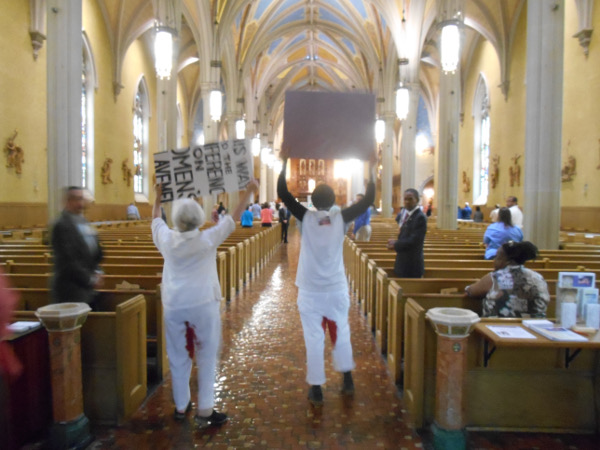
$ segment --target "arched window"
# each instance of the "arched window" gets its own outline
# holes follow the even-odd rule
[[[480,74],[474,99],[473,106],[474,132],[473,197],[474,204],[486,204],[489,192],[489,171],[490,149],[490,142],[489,91],[485,78]]]
[[[134,191],[137,201],[147,201],[148,185],[148,129],[149,111],[148,92],[144,78],[140,78],[134,99],[133,116],[133,137]]]
[[[94,60],[89,41],[84,31],[83,33],[82,58],[81,100],[81,167],[82,173],[81,186],[87,189],[93,194],[95,189],[94,176],[94,94],[97,87],[96,82],[97,78],[96,76]]]

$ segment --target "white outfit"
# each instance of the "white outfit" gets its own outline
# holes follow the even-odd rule
[[[336,371],[344,372],[353,370],[355,366],[353,358],[348,319],[348,312],[350,303],[347,282],[344,271],[343,258],[343,240],[348,227],[344,222],[340,211],[312,211],[308,210],[302,220],[303,230],[296,282],[299,289],[298,306],[302,322],[307,353],[307,384],[320,385],[325,383],[324,351],[326,327],[328,328],[333,344],[332,354]]]
[[[493,224],[494,223],[498,221],[499,209],[500,208],[496,208],[490,212],[490,220]]]
[[[221,335],[220,308],[221,291],[216,266],[217,247],[235,230],[235,222],[228,214],[216,225],[204,231],[194,230],[181,233],[170,229],[160,217],[153,220],[152,229],[154,243],[164,258],[162,282],[162,298],[167,344],[167,351],[172,378],[173,394],[176,407],[179,411],[184,411],[190,400],[189,380],[192,366],[191,352],[195,353],[198,370],[198,409],[211,409],[214,405],[214,385],[217,357]],[[188,337],[193,343],[193,349],[188,349]]]
[[[511,215],[512,224],[517,227],[522,229],[523,227],[523,214],[518,205],[514,205],[509,208]]]

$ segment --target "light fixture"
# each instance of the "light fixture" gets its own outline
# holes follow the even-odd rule
[[[381,144],[384,142],[385,138],[385,121],[381,119],[377,119],[375,123],[375,137],[377,144]]]
[[[236,121],[235,129],[236,127],[236,139],[244,139],[245,137],[245,121],[244,119],[240,119]]]
[[[429,140],[428,139],[424,134],[421,133],[416,136],[415,141],[415,148],[417,153],[420,154],[424,154],[426,150],[430,148]]]
[[[273,169],[276,174],[282,173],[281,172],[283,168],[283,162],[279,159],[275,161]]]
[[[258,157],[259,156],[261,151],[260,144],[261,144],[260,139],[259,137],[254,137],[253,139],[252,137],[251,145],[252,153],[254,157]]]
[[[399,120],[404,120],[407,118],[409,107],[409,90],[401,84],[396,92],[396,114]]]
[[[209,103],[210,107],[210,116],[213,121],[218,121],[221,119],[222,109],[222,95],[220,90],[212,90],[210,93]]]
[[[156,27],[156,32],[154,45],[155,61],[155,67],[158,79],[169,79],[171,75],[173,58],[173,35],[167,27]]]
[[[270,159],[270,153],[271,149],[267,147],[265,147],[261,150],[260,155],[261,153],[261,162],[264,164],[268,164],[268,163]]]
[[[454,23],[443,26],[441,34],[441,61],[443,72],[455,72],[459,62],[460,50],[460,42],[459,27]]]

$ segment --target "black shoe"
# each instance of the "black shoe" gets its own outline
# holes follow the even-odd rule
[[[343,384],[342,391],[341,391],[343,395],[353,395],[354,393],[354,385],[351,371],[348,371],[343,373]]]
[[[174,413],[174,420],[180,422],[184,421],[186,417],[187,413],[189,413],[192,409],[192,402],[190,401],[187,406],[184,412],[182,413],[177,411],[176,407]]]
[[[312,405],[316,407],[324,405],[323,404],[323,395],[322,390],[320,385],[312,385],[309,391],[308,395],[308,399]]]
[[[207,417],[196,415],[194,419],[196,426],[200,429],[205,429],[211,426],[220,426],[227,422],[229,418],[226,414],[217,412],[213,410],[212,414]]]

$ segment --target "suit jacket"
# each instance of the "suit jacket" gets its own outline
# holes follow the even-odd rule
[[[64,211],[57,221],[53,224],[51,241],[53,249],[54,270],[51,289],[54,302],[81,302],[90,303],[94,298],[95,294],[93,277],[102,259],[102,250],[98,241],[97,234],[89,238],[95,241],[95,250],[91,248],[78,228],[77,217]]]
[[[394,248],[397,253],[394,269],[396,276],[404,278],[421,278],[424,274],[424,256],[423,249],[425,236],[427,229],[427,218],[419,207],[408,219],[402,226],[396,242]]]
[[[279,218],[279,222],[283,225],[289,225],[289,221],[291,217],[291,213],[288,208],[281,207],[278,212]],[[288,221],[288,223],[284,224],[283,223],[284,219]]]

